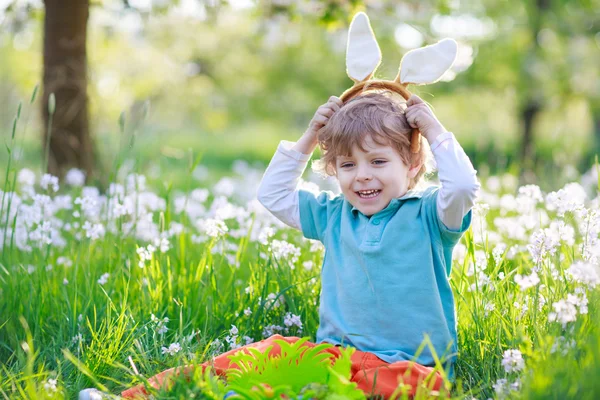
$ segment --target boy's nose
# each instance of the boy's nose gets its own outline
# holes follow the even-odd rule
[[[359,167],[356,177],[357,181],[368,181],[372,179],[372,173],[367,169],[360,169]]]

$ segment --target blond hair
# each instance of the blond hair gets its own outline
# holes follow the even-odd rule
[[[418,153],[412,153],[410,149],[412,128],[408,124],[403,110],[400,106],[404,101],[396,94],[388,90],[381,92],[370,92],[362,94],[351,99],[332,115],[326,124],[318,131],[317,138],[322,155],[321,159],[313,162],[313,170],[327,176],[336,176],[336,159],[340,156],[350,156],[352,148],[356,145],[363,151],[367,151],[364,147],[365,140],[369,135],[376,144],[391,146],[400,156],[405,165],[409,167],[420,164],[420,168],[416,176],[410,180],[408,190],[413,189],[428,170],[427,163],[428,153],[425,146],[420,146]]]

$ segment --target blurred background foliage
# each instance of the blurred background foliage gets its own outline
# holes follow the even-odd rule
[[[124,144],[133,143],[128,154],[137,169],[178,185],[194,157],[201,156],[204,166],[224,175],[236,158],[267,165],[280,139],[296,140],[303,132],[317,107],[353,84],[345,72],[345,52],[348,25],[355,11],[367,11],[384,57],[375,77],[393,80],[403,54],[413,48],[431,44],[446,36],[459,41],[459,56],[451,72],[435,85],[409,88],[429,102],[446,128],[454,132],[482,176],[507,171],[520,175],[523,183],[535,182],[548,191],[588,170],[600,148],[600,63],[599,2],[555,0],[498,1],[486,0],[393,1],[191,0],[108,0],[91,2],[87,29],[88,87],[90,130],[98,151],[98,176],[107,176]],[[40,0],[0,0],[0,135],[8,141],[19,101],[27,102],[36,83],[41,85],[43,66],[44,3]],[[24,108],[28,123],[17,131],[17,155],[22,166],[40,169],[44,127],[40,101]],[[6,151],[1,152],[0,166],[5,166]],[[121,114],[125,122],[122,133],[118,122]]]

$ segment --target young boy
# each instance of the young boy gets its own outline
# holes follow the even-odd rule
[[[318,109],[307,130],[296,143],[282,141],[264,176],[258,191],[258,200],[279,219],[290,226],[301,230],[305,237],[322,241],[325,247],[319,313],[320,321],[316,341],[355,346],[357,350],[373,355],[385,367],[385,374],[380,373],[374,390],[388,398],[412,360],[423,366],[434,366],[434,352],[449,368],[452,379],[452,364],[457,350],[456,319],[453,295],[448,279],[451,268],[452,250],[469,226],[479,185],[474,168],[453,134],[446,131],[428,106],[416,94],[408,99],[404,113],[399,102],[384,94],[369,92],[344,103],[334,95]],[[325,191],[317,195],[295,188],[317,143],[324,152],[317,169],[337,178],[342,194],[337,196]],[[411,128],[418,128],[429,143],[437,164],[441,185],[419,189],[417,184],[425,171],[425,145],[417,154],[410,151]],[[359,381],[365,377],[358,373],[352,378],[363,388],[371,389]],[[420,349],[427,336],[431,344]]]
[[[258,190],[258,200],[279,219],[290,226],[301,230],[305,237],[322,241],[326,250],[321,274],[320,321],[316,341],[337,345],[326,350],[335,357],[340,356],[339,346],[351,345],[357,349],[352,357],[352,380],[366,393],[390,397],[401,380],[413,395],[421,381],[430,376],[430,387],[438,391],[443,383],[442,375],[433,368],[437,355],[448,368],[452,379],[452,364],[457,350],[456,321],[453,296],[448,279],[450,273],[452,250],[471,223],[471,211],[479,185],[473,166],[452,133],[446,131],[426,104],[414,94],[404,105],[385,93],[364,93],[344,104],[335,95],[317,110],[306,131],[296,143],[282,141],[266,171]],[[297,189],[298,182],[317,143],[324,152],[317,169],[337,178],[343,194],[336,196],[329,192],[313,193]],[[426,146],[421,146],[418,154],[410,151],[412,128],[418,128],[428,141],[437,163],[441,187],[418,188],[419,180],[426,171]],[[279,354],[280,348],[275,339],[294,343],[298,338],[275,335],[267,339],[241,348],[253,347],[263,351],[272,346],[271,355]],[[219,376],[232,366],[228,358],[240,348],[220,355],[201,367],[212,366]],[[167,383],[170,376],[181,370],[169,369],[149,379],[152,385],[158,387]],[[121,393],[126,398],[148,395],[142,384]],[[90,399],[93,388],[80,394],[80,399]]]

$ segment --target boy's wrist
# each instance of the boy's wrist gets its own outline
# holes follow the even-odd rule
[[[296,144],[292,149],[304,154],[312,154],[318,143],[317,137],[317,133],[310,131],[312,130],[307,130],[296,143]]]
[[[425,132],[423,132],[423,134],[426,138],[430,144],[434,143],[437,138],[441,135],[447,132],[445,128],[440,124],[439,126],[433,127],[429,129]]]

